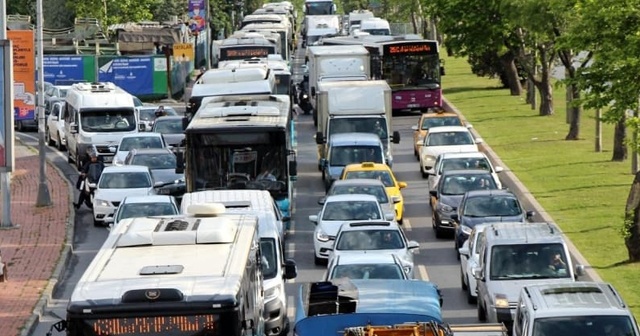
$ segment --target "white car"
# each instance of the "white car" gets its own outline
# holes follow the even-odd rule
[[[463,152],[459,153],[443,153],[438,156],[433,167],[428,172],[428,184],[429,190],[437,190],[437,185],[443,172],[449,170],[482,169],[489,171],[496,183],[496,184],[500,190],[502,186],[498,173],[502,172],[503,168],[499,166],[493,166],[487,155],[482,152]]]
[[[101,175],[94,193],[93,200],[93,208],[94,226],[101,226],[113,222],[116,210],[125,197],[130,196],[145,196],[155,194],[154,186],[154,182],[149,168],[145,166],[128,165],[126,166],[110,166],[105,168]]]
[[[419,248],[419,244],[415,241],[408,241],[404,233],[397,222],[393,221],[360,221],[356,222],[347,222],[342,224],[336,236],[334,245],[329,258],[329,264],[336,258],[346,255],[379,254],[393,254],[398,256],[402,263],[404,271],[409,278],[414,278],[414,252]]]
[[[123,165],[126,158],[130,150],[134,149],[149,148],[166,148],[167,146],[161,133],[147,132],[149,133],[143,133],[131,134],[123,136],[117,147],[112,150],[115,154],[112,163],[115,165]]]
[[[334,195],[353,194],[368,194],[376,197],[385,214],[390,213],[395,215],[395,204],[402,200],[397,196],[389,196],[383,182],[377,179],[353,178],[355,179],[338,180],[334,182],[327,192],[326,196],[321,198],[318,202],[322,206],[326,197]]]
[[[399,257],[394,254],[384,254],[375,253],[371,254],[346,254],[332,259],[324,276],[324,281],[329,281],[333,279],[345,277],[352,279],[401,279],[405,280],[409,279],[408,275],[404,272],[402,263]]]
[[[314,261],[316,265],[324,264],[329,257],[335,237],[340,227],[343,223],[352,221],[375,220],[393,220],[394,214],[390,213],[385,216],[375,196],[362,194],[346,194],[330,196],[325,199],[323,207],[318,214],[309,216],[309,220],[316,225],[314,232]]]
[[[49,146],[55,146],[60,150],[64,150],[66,146],[65,123],[64,119],[65,117],[65,105],[64,101],[60,100],[52,103],[50,108],[51,110],[46,120],[46,125],[45,140]]]
[[[146,195],[142,196],[126,196],[119,205],[114,216],[113,224],[116,225],[121,220],[128,218],[154,216],[178,215],[180,213],[175,199],[173,196],[163,195]]]
[[[477,144],[482,143],[482,139],[475,139],[468,128],[463,126],[443,126],[430,128],[428,133],[421,148],[419,157],[420,161],[420,169],[423,177],[428,177],[428,171],[434,166],[437,156],[443,153],[456,152],[476,152],[479,150]]]
[[[490,226],[492,224],[479,224],[473,228],[469,238],[463,243],[462,247],[458,249],[460,256],[461,265],[460,272],[462,289],[466,291],[468,303],[473,304],[476,302],[477,296],[477,281],[474,275],[474,270],[478,265],[479,253],[483,240],[481,239],[486,227]]]

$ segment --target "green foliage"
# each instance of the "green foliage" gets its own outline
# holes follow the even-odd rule
[[[85,0],[81,1],[67,1],[67,8],[75,11],[75,17],[90,17],[99,19],[101,23],[104,27],[116,23],[137,22],[153,19],[153,15],[150,9],[156,6],[159,0]]]
[[[153,20],[158,22],[169,21],[171,18],[171,16],[178,16],[179,18],[183,15],[187,13],[188,5],[188,0],[157,0],[153,5],[150,10],[153,16]]]
[[[7,14],[12,15],[18,14],[21,15],[30,15],[32,18],[32,22],[35,22],[35,1],[29,0],[13,0],[9,1],[4,1],[7,7],[6,8]]]

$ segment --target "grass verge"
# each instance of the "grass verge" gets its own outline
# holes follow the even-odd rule
[[[581,139],[576,141],[564,141],[570,127],[565,120],[565,88],[559,87],[554,89],[555,114],[551,116],[539,116],[539,111],[526,104],[524,96],[518,97],[510,96],[509,91],[501,88],[498,80],[478,77],[471,73],[470,67],[464,58],[445,58],[447,75],[443,77],[444,96],[461,111],[483,138],[527,187],[605,281],[612,283],[620,292],[636,317],[640,319],[640,284],[637,280],[640,273],[640,264],[627,264],[627,251],[622,237],[619,232],[622,227],[626,199],[633,179],[630,161],[611,163],[613,135],[613,125],[603,124],[603,152],[595,152],[595,111],[584,111],[581,124]]]

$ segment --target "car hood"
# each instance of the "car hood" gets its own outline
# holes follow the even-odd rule
[[[441,195],[439,199],[438,200],[439,203],[445,204],[457,209],[459,206],[461,202],[464,195]]]
[[[463,216],[461,219],[461,225],[467,226],[471,228],[475,227],[477,225],[485,223],[502,222],[524,222],[524,215],[518,215],[516,216],[497,216],[479,217],[475,217]]]
[[[494,294],[502,294],[506,295],[507,299],[510,303],[514,303],[518,301],[519,296],[520,292],[524,286],[533,285],[553,284],[558,283],[569,282],[573,282],[572,278],[550,278],[548,279],[537,279],[515,280],[491,280],[491,291]]]
[[[94,199],[98,199],[105,200],[112,202],[120,202],[127,196],[142,196],[146,195],[153,194],[152,188],[125,188],[121,189],[96,189]]]
[[[163,137],[168,145],[174,146],[178,146],[182,141],[185,137],[185,135],[176,133],[177,134],[163,134]]]
[[[121,164],[123,163],[129,152],[130,151],[117,151],[115,154],[113,161],[115,162],[119,162]]]
[[[153,169],[152,174],[156,183],[159,182],[174,182],[175,180],[184,179],[184,174],[179,174],[175,173],[175,169]]]
[[[447,146],[422,146],[421,148],[422,154],[430,155],[436,157],[440,154],[445,153],[471,152],[479,151],[477,145],[473,144],[474,145],[469,145]]]
[[[335,237],[341,226],[344,223],[353,222],[351,221],[328,221],[324,220],[319,223],[319,228],[323,230],[327,235]]]

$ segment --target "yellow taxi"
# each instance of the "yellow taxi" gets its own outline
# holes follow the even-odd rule
[[[403,198],[400,190],[407,186],[406,182],[397,181],[392,171],[388,165],[379,163],[367,162],[356,164],[350,164],[344,167],[340,180],[349,179],[356,179],[360,178],[367,179],[377,179],[383,182],[387,193],[390,199],[393,200],[396,214],[396,221],[401,224],[403,220],[404,206]]]
[[[418,123],[412,127],[414,144],[414,155],[419,159],[420,148],[428,132],[429,128],[443,126],[462,126],[463,123],[459,115],[453,112],[446,112],[443,110],[439,110],[436,112],[423,113],[420,117]]]

